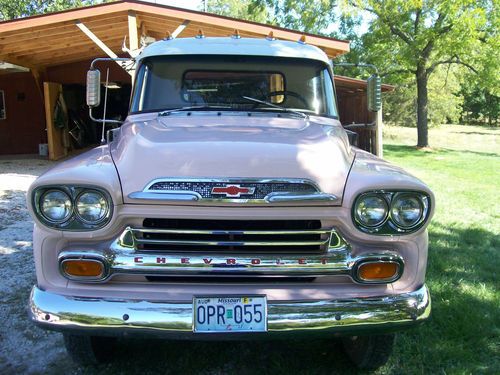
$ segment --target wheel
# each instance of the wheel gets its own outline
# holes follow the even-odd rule
[[[386,364],[392,352],[395,335],[393,334],[388,334],[386,335],[360,336],[347,337],[342,339],[344,350],[350,359],[358,368],[368,370],[374,370]]]
[[[85,335],[63,334],[66,349],[71,358],[77,363],[85,365],[95,364],[109,362],[112,358],[114,350],[116,339],[112,337],[89,336]]]

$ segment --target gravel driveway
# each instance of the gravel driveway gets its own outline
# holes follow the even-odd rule
[[[41,159],[0,160],[0,350],[0,374],[138,374],[256,374],[351,374],[353,370],[342,354],[338,343],[333,341],[304,341],[300,340],[253,342],[170,342],[155,340],[121,340],[118,344],[116,359],[113,363],[97,366],[81,367],[72,362],[66,354],[61,334],[40,330],[28,321],[26,308],[30,290],[35,281],[34,264],[32,254],[32,222],[26,207],[25,197],[28,187],[35,178],[55,164]]]
[[[35,276],[32,252],[32,230],[33,224],[26,207],[25,196],[27,190],[32,181],[54,163],[36,159],[22,159],[20,160],[0,160],[0,278],[1,282],[0,303],[0,373],[5,374],[24,373],[57,372],[70,362],[65,357],[65,353],[59,335],[43,331],[30,324],[27,319],[26,306],[30,290],[35,281]]]

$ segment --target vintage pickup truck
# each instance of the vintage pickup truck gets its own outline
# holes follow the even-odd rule
[[[69,355],[84,363],[108,360],[116,336],[143,335],[174,339],[207,340],[312,337],[341,338],[349,358],[360,368],[375,368],[386,363],[392,349],[394,331],[415,325],[429,317],[431,305],[425,279],[428,245],[427,226],[434,210],[434,195],[424,183],[399,168],[351,145],[338,117],[331,62],[319,48],[302,43],[267,39],[201,37],[163,40],[149,45],[135,58],[136,70],[129,115],[121,126],[109,133],[108,143],[61,163],[38,178],[28,192],[28,206],[34,221],[34,251],[37,279],[29,300],[30,319],[43,328],[62,331]],[[95,107],[100,103],[99,74],[94,66],[88,75],[87,103]]]

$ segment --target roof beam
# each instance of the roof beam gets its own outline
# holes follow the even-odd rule
[[[89,29],[79,20],[78,19],[75,23],[78,28],[86,35],[100,48],[110,57],[114,59],[118,58],[118,56],[103,42]],[[123,68],[122,62],[118,61],[115,61],[119,66]],[[133,73],[129,71],[128,72],[131,76]]]
[[[184,20],[181,25],[180,25],[174,30],[172,34],[171,34],[173,38],[177,38],[179,34],[181,34],[188,25],[189,25],[190,21],[188,20]]]
[[[78,28],[86,35],[100,48],[110,57],[113,58],[117,58],[118,56],[103,42],[89,29],[79,20],[78,19],[75,23]]]

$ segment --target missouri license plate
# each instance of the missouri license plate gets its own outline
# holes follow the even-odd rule
[[[263,332],[267,331],[267,301],[265,296],[224,296],[222,297],[194,297],[193,302],[193,331],[196,333],[220,333],[243,332]]]

